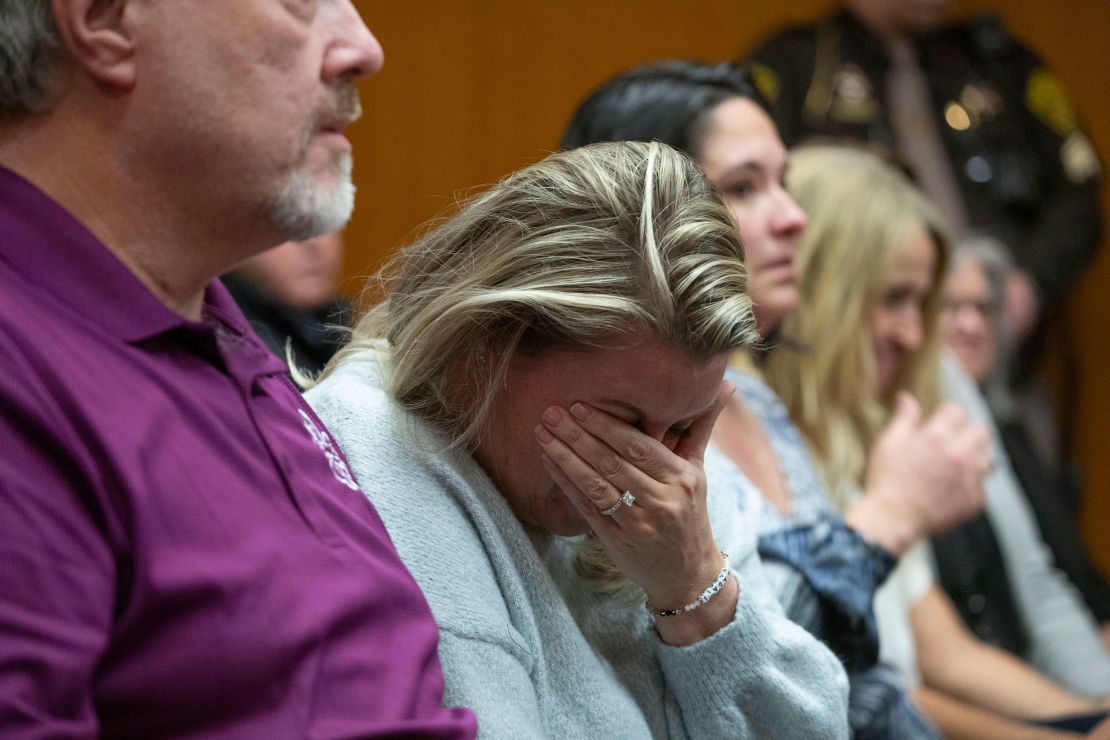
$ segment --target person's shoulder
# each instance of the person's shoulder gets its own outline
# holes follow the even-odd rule
[[[17,274],[0,259],[0,363],[4,377],[3,389],[22,392],[29,386],[43,385],[50,378],[54,364],[52,355],[62,348],[75,329],[56,309],[48,297],[41,296],[20,278]]]
[[[98,349],[95,339],[67,321],[69,317],[53,308],[50,301],[23,282],[0,260],[0,443],[7,456],[0,465],[0,489],[11,486],[11,474],[24,483],[34,479],[37,494],[44,496],[64,487],[87,496],[83,506],[101,506],[93,501],[97,463],[88,453],[97,443],[84,421],[85,407],[82,400],[101,377],[110,374],[90,351]]]
[[[324,376],[305,392],[305,397],[320,416],[330,423],[341,422],[352,416],[358,417],[376,413],[388,403],[388,396],[384,388],[384,365],[386,357],[385,349],[371,346],[357,349],[349,348],[341,362],[337,362]]]
[[[437,441],[429,428],[403,409],[390,396],[387,386],[388,349],[374,345],[349,349],[328,374],[305,393],[305,399],[323,422],[344,453],[363,489],[379,509],[386,510],[402,506],[404,497],[412,490],[426,487],[435,476],[431,469],[437,464],[435,453]],[[423,501],[424,507],[441,505],[442,496]]]
[[[324,423],[348,459],[366,493],[380,506],[392,506],[394,498],[404,498],[414,488],[425,485],[432,480],[446,478],[435,470],[447,464],[448,458],[440,454],[449,445],[429,424],[402,408],[388,391],[388,349],[374,343],[357,348],[349,348],[328,374],[305,393],[305,399]],[[435,505],[430,500],[424,505]]]
[[[788,63],[792,62],[792,57],[812,56],[819,36],[826,36],[831,33],[839,37],[848,30],[858,28],[858,24],[846,10],[837,10],[822,16],[807,20],[787,23],[760,41],[747,56],[748,60],[758,61],[767,59]]]
[[[0,383],[0,428],[7,428],[9,433],[24,435],[34,425],[37,435],[47,430],[56,430],[59,424],[66,424],[66,419],[57,405],[53,387],[62,379],[56,378],[48,358],[42,351],[44,343],[50,341],[49,336],[38,329],[45,328],[33,315],[11,307],[12,301],[3,298],[0,302],[0,366],[4,381]]]
[[[799,86],[807,83],[815,65],[818,29],[831,21],[827,18],[816,21],[787,25],[761,41],[739,61],[747,66],[757,87],[765,98],[773,104],[778,103],[779,96],[786,90],[795,90]]]
[[[1036,57],[1035,51],[1018,40],[997,14],[985,13],[966,20],[949,24],[942,28],[937,35],[939,39],[959,43],[975,58],[982,61],[1003,61],[1011,59],[1028,59]]]
[[[812,46],[819,26],[823,21],[815,21],[813,22],[797,22],[786,25],[760,41],[749,55],[750,58],[758,58],[765,54],[777,54],[783,51]]]
[[[772,69],[777,74],[787,74],[806,59],[813,56],[818,23],[799,23],[786,26],[761,41],[740,60],[750,66],[756,74],[765,69]]]
[[[781,405],[781,401],[755,368],[730,367],[726,372],[726,378],[736,385],[736,395],[747,404],[757,403],[776,403]]]
[[[326,377],[306,393],[306,399],[340,445],[362,489],[380,515],[397,550],[427,598],[440,627],[460,636],[493,642],[509,639],[509,612],[498,574],[498,558],[505,554],[497,523],[506,516],[481,490],[485,480],[465,452],[448,448],[444,437],[396,403],[388,393],[385,380],[388,352],[384,347],[370,346],[348,352]]]

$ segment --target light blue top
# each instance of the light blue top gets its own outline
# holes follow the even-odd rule
[[[936,740],[938,732],[907,698],[904,688],[912,679],[903,661],[891,661],[880,643],[899,631],[907,616],[898,594],[908,577],[923,570],[928,577],[928,565],[923,553],[898,564],[888,553],[864,541],[831,507],[824,485],[802,435],[779,397],[756,375],[730,368],[726,377],[736,384],[737,397],[761,424],[790,492],[790,511],[785,514],[768,501],[740,469],[713,445],[706,452],[706,471],[711,487],[748,514],[759,534],[759,550],[765,561],[765,573],[789,617],[834,648],[851,672],[849,720],[857,740],[895,737],[918,740]],[[877,653],[889,662],[875,665]]]
[[[763,576],[751,527],[731,499],[710,496],[709,508],[718,545],[729,553],[741,590],[734,621],[711,637],[689,647],[671,647],[660,641],[643,606],[592,593],[573,571],[574,542],[523,526],[481,469],[464,451],[443,452],[444,439],[430,426],[399,408],[380,387],[380,353],[368,349],[350,358],[307,396],[345,451],[354,472],[381,515],[401,555],[428,598],[440,629],[439,654],[446,678],[445,703],[474,708],[482,738],[572,737],[625,738],[847,737],[847,681],[841,665],[827,648],[786,618]]]
[[[707,463],[734,487],[733,495],[740,501],[741,508],[749,511],[759,534],[766,534],[801,525],[810,525],[823,520],[833,513],[822,478],[814,466],[811,454],[800,432],[780,399],[770,387],[753,374],[729,367],[725,377],[736,385],[736,396],[757,419],[774,452],[777,465],[785,479],[790,496],[790,512],[785,514],[766,498],[738,467],[713,446],[707,453]]]

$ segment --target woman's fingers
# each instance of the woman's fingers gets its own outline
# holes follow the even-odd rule
[[[648,490],[657,479],[652,475],[663,467],[662,453],[674,457],[664,446],[625,423],[600,411],[581,404],[574,404],[574,415],[559,407],[549,408],[543,415],[543,423],[537,430],[537,437],[545,451],[582,490],[591,500],[611,505],[623,491],[630,490],[637,496],[644,492],[650,495]],[[542,430],[554,437],[554,442],[546,442]],[[618,446],[612,446],[603,435],[617,441]]]
[[[629,424],[601,410],[582,403],[572,405],[569,415],[557,406],[547,410],[544,416],[544,425],[554,434],[565,441],[585,460],[617,487],[623,489],[635,484],[638,477],[629,470],[640,471],[659,483],[670,484],[684,477],[687,467],[683,461],[700,462],[710,438],[714,423],[735,390],[734,383],[723,381],[711,407],[692,421],[673,449]]]
[[[719,569],[719,556],[705,510],[705,483],[699,461],[680,457],[654,437],[598,409],[575,403],[571,410],[555,407],[548,409],[534,430],[548,474],[590,527],[622,573],[645,591],[649,598],[660,604],[689,603],[692,583],[708,582]],[[700,454],[708,435],[708,429],[731,388],[724,388],[712,408],[695,421],[693,448]],[[635,503],[621,500],[626,490],[636,497]]]
[[[576,509],[584,518],[596,535],[606,519],[612,517],[604,517],[596,504],[579,490],[576,485],[547,454],[543,452],[541,459],[548,473],[562,492]]]
[[[629,483],[625,488],[619,488],[580,456],[570,445],[554,435],[542,424],[535,428],[536,437],[550,465],[559,471],[561,477],[555,480],[564,492],[573,499],[576,497],[586,502],[599,513],[620,505],[621,494],[626,490],[630,490],[629,486],[635,486],[637,490],[632,494],[640,498],[647,480],[641,473],[643,480],[635,483]],[[631,476],[625,476],[621,479],[631,480]],[[577,444],[584,445],[580,438]]]
[[[690,428],[688,433],[680,442],[674,453],[687,460],[702,462],[704,458],[704,451],[710,439],[713,427],[720,414],[735,391],[735,384],[726,380],[722,382],[713,406],[704,414],[696,419]]]

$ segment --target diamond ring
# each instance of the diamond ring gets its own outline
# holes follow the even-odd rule
[[[610,507],[599,512],[604,516],[613,516],[622,506],[631,507],[637,498],[629,491],[626,490],[618,499],[617,502]]]

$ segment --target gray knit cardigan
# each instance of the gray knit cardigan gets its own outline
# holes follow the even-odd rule
[[[352,469],[381,516],[401,556],[425,593],[440,629],[439,655],[445,676],[445,704],[472,707],[483,738],[847,738],[847,681],[838,660],[819,642],[787,619],[763,578],[753,532],[733,502],[710,496],[710,512],[719,546],[728,552],[742,590],[733,622],[709,638],[688,647],[672,647],[661,642],[644,607],[591,592],[573,571],[573,542],[521,524],[480,467],[465,451],[444,451],[444,438],[427,424],[399,408],[381,387],[381,352],[366,349],[350,357],[306,396],[345,452]]]

